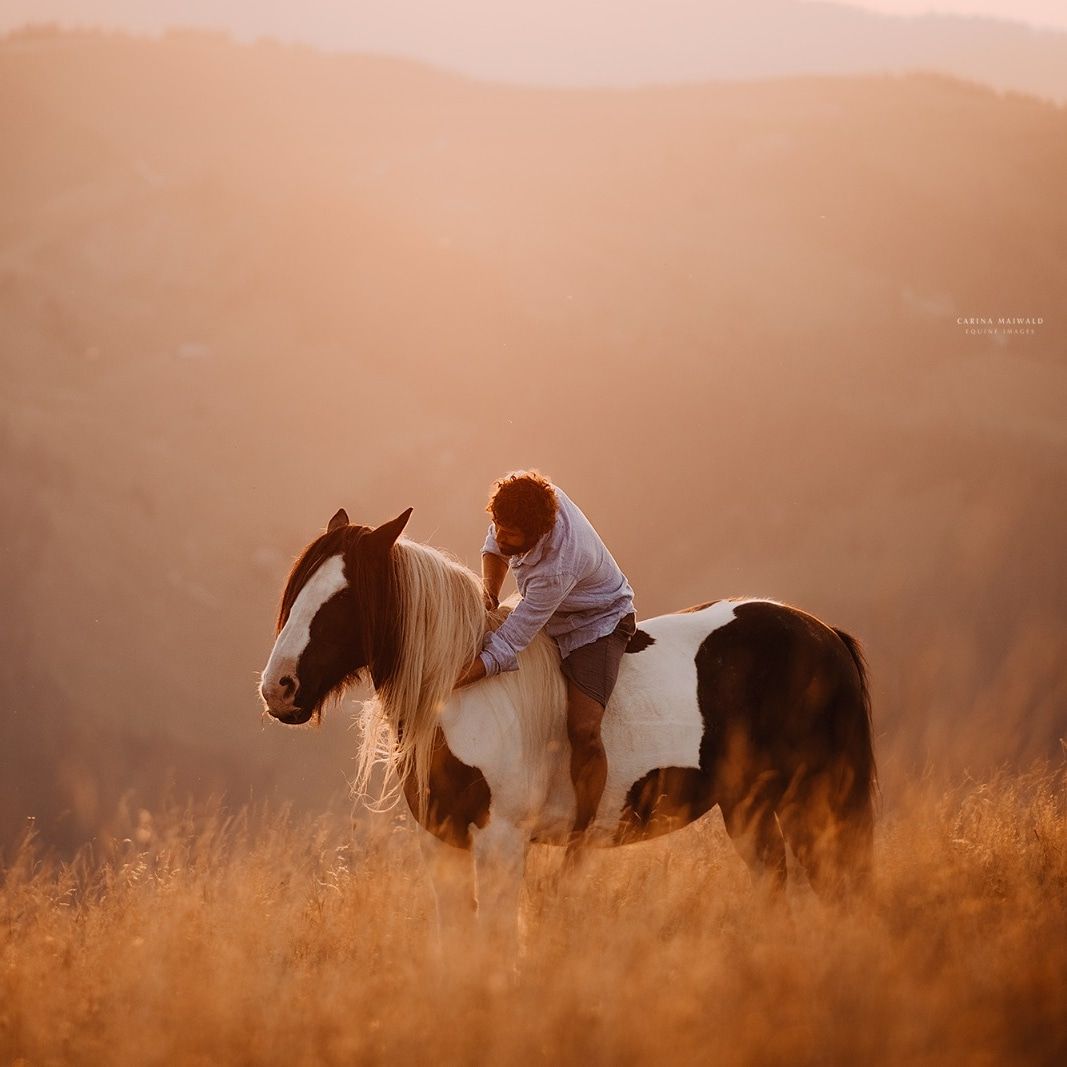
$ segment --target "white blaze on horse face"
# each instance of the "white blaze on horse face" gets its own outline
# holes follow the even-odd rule
[[[327,559],[317,568],[296,597],[284,627],[278,636],[262,677],[261,693],[270,707],[277,709],[291,708],[296,686],[290,687],[288,694],[280,679],[288,677],[295,681],[298,661],[310,641],[310,629],[313,620],[324,604],[347,585],[343,556],[339,554]]]

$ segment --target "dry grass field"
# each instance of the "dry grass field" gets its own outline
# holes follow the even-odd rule
[[[798,874],[783,907],[769,910],[760,902],[715,813],[699,825],[653,843],[595,854],[571,881],[557,882],[558,853],[535,848],[524,902],[525,952],[517,965],[497,944],[447,943],[437,958],[432,904],[411,830],[401,813],[312,820],[253,808],[231,813],[217,805],[165,814],[127,812],[125,834],[65,862],[51,860],[29,839],[5,873],[0,905],[0,1058],[6,1063],[615,1063],[1064,1063],[1067,1055],[1067,772],[1044,767],[945,789],[921,782],[886,806],[878,828],[876,883],[871,898],[842,913],[819,902]]]

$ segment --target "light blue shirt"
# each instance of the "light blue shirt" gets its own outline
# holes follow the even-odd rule
[[[546,533],[527,552],[506,557],[495,539],[492,521],[481,551],[506,558],[523,598],[496,630],[486,634],[480,656],[488,676],[518,669],[517,656],[542,628],[558,642],[561,656],[612,632],[622,618],[634,610],[632,588],[588,519],[558,486],[553,486],[559,506],[553,529]]]

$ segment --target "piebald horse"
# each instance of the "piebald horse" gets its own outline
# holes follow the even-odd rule
[[[576,814],[566,724],[566,688],[557,643],[543,632],[518,657],[519,669],[453,690],[455,680],[481,649],[485,631],[499,625],[511,607],[487,614],[479,577],[448,554],[401,536],[412,509],[375,528],[351,524],[342,508],[295,560],[282,593],[273,648],[259,688],[269,714],[284,724],[303,724],[367,674],[376,695],[367,703],[356,785],[363,789],[383,751],[420,826],[441,920],[454,909],[515,912],[529,844],[566,844]],[[785,886],[787,840],[817,892],[835,895],[866,883],[871,864],[875,771],[865,662],[857,640],[795,607],[769,599],[729,598],[644,620],[629,640],[602,724],[609,776],[588,838],[592,845],[618,845],[655,837],[688,824],[718,806],[737,850],[764,885]]]

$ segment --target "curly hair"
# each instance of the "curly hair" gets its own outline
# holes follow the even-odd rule
[[[532,469],[511,472],[495,481],[491,487],[489,501],[485,509],[497,521],[507,526],[516,528],[531,537],[539,538],[553,528],[558,511],[558,502],[549,477],[543,473]]]

